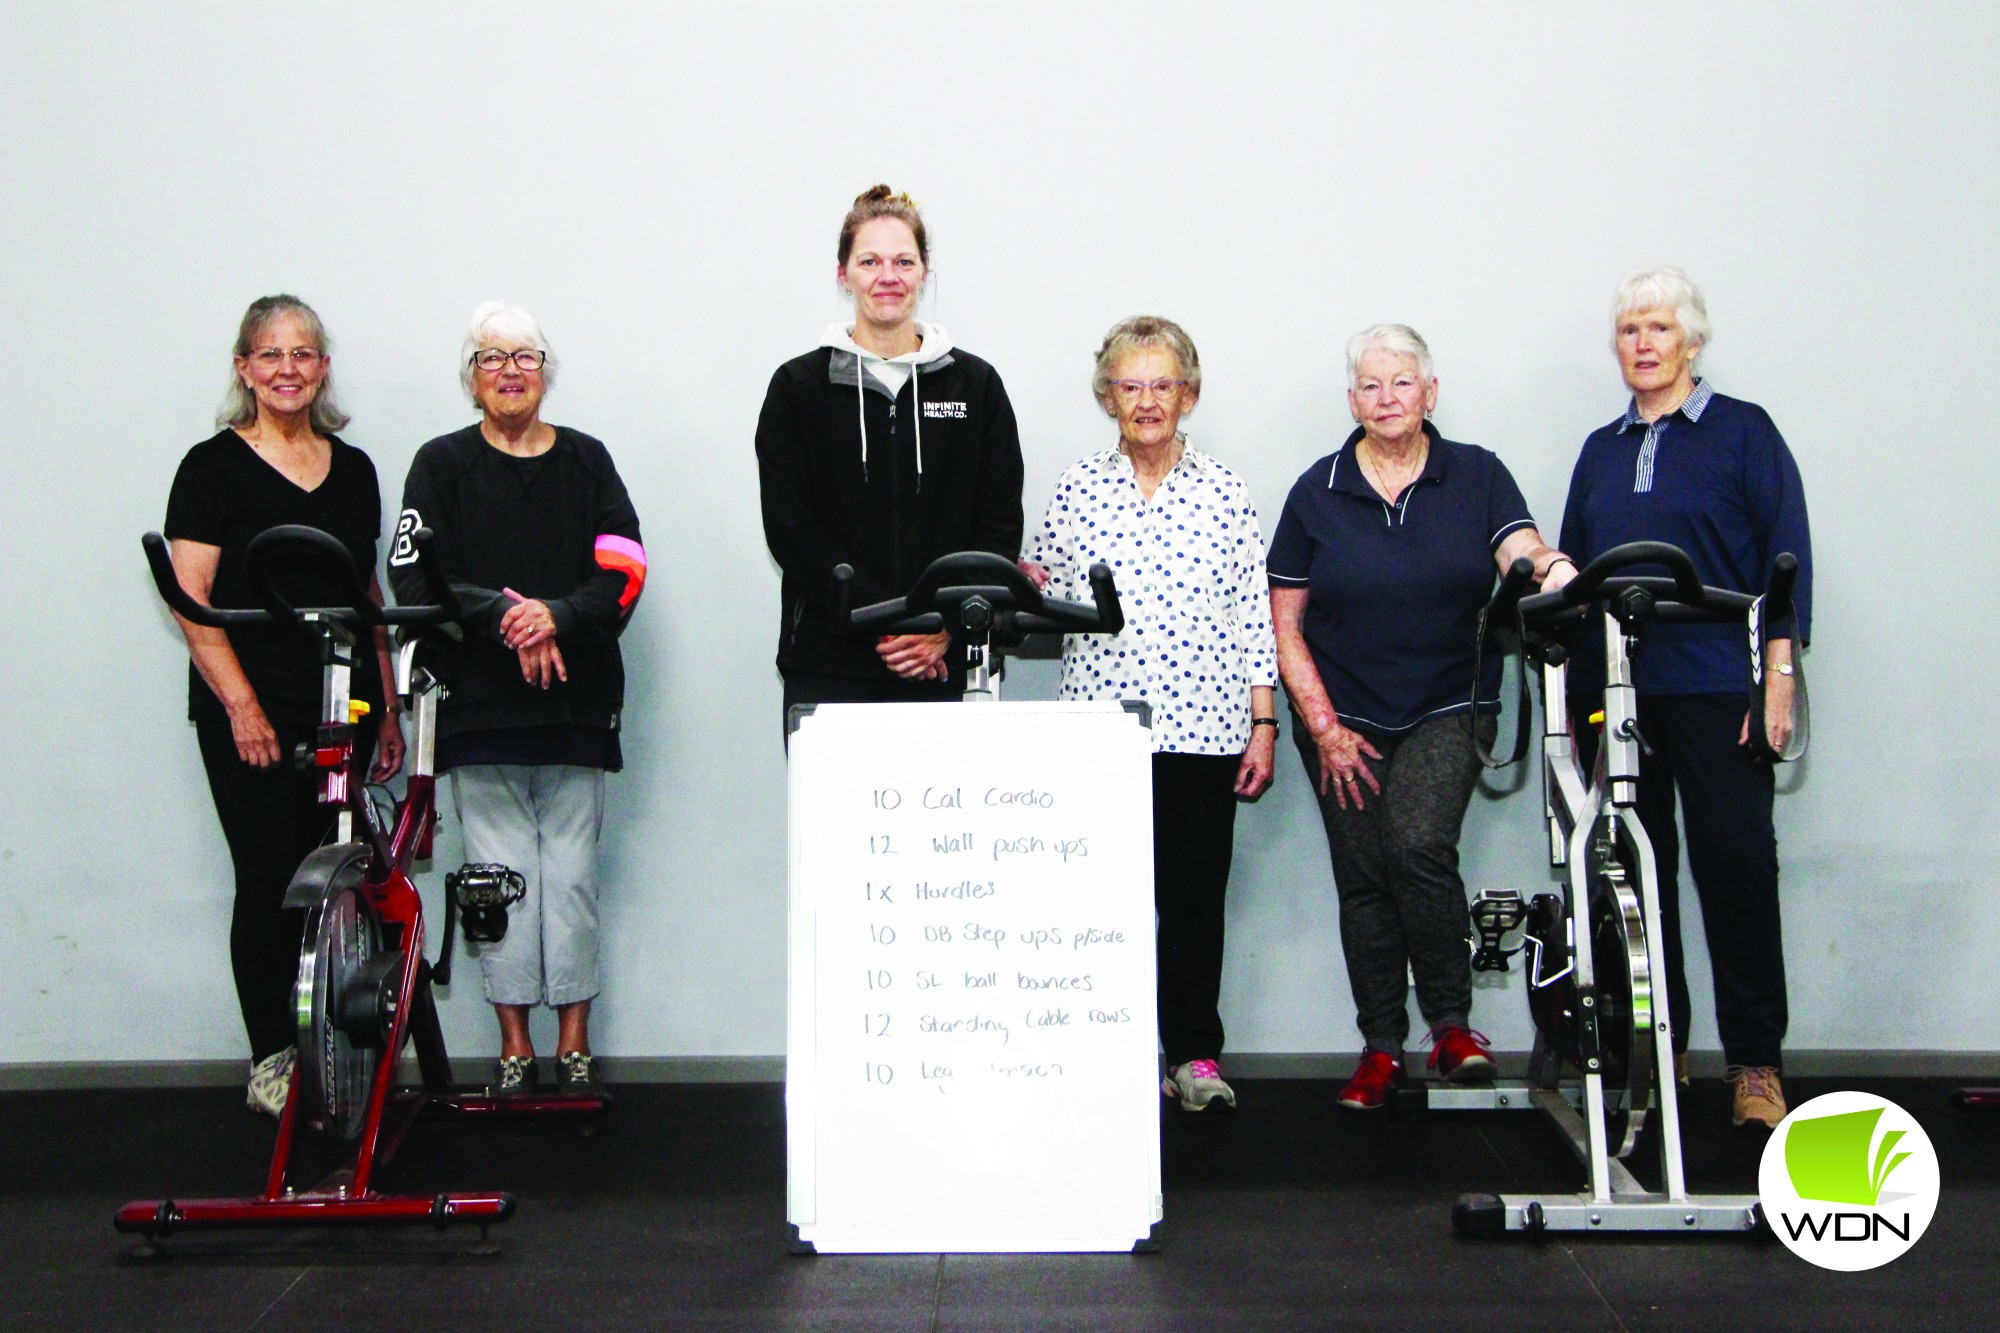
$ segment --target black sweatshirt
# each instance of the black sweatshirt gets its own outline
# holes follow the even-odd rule
[[[421,525],[434,530],[442,569],[466,611],[460,623],[466,633],[437,671],[450,690],[439,721],[439,736],[560,723],[617,729],[625,676],[618,643],[645,580],[639,523],[620,476],[601,441],[561,426],[551,449],[532,459],[517,458],[487,444],[477,424],[427,442],[417,453],[408,476],[388,568],[400,603],[433,602],[410,536]],[[544,690],[523,680],[517,652],[506,647],[497,626],[514,601],[502,589],[547,603],[569,677]]]
[[[769,549],[782,570],[782,621],[777,663],[781,670],[864,678],[889,675],[868,637],[834,636],[831,619],[833,567],[844,562],[855,568],[855,607],[905,594],[932,559],[961,550],[983,550],[1015,559],[1021,544],[1023,465],[1014,415],[997,371],[985,361],[958,348],[920,366],[894,397],[846,351],[823,346],[780,366],[771,379],[756,432],[764,528]],[[963,672],[963,652],[955,647],[949,658],[955,676]],[[915,416],[921,410],[921,470]],[[860,412],[866,414],[866,449],[861,435]]]

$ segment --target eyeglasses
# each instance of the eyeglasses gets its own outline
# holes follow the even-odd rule
[[[475,353],[471,360],[479,369],[489,372],[501,371],[510,360],[522,372],[532,372],[543,368],[547,358],[546,351],[531,349],[521,349],[511,353],[495,349],[484,349]]]
[[[302,370],[309,368],[321,360],[322,355],[317,349],[303,348],[286,349],[274,348],[263,348],[250,352],[248,359],[265,369],[274,369],[288,362],[293,366]]]
[[[1155,397],[1162,400],[1177,389],[1187,387],[1187,380],[1162,379],[1153,381],[1127,380],[1114,381],[1111,386],[1120,397],[1127,400],[1137,400],[1150,390]]]

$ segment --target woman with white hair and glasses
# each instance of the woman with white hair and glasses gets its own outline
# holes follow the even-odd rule
[[[1637,540],[1665,541],[1686,550],[1704,584],[1756,595],[1767,587],[1774,558],[1789,551],[1799,560],[1795,622],[1771,627],[1762,649],[1767,667],[1765,706],[1771,744],[1782,753],[1792,731],[1794,646],[1809,639],[1813,566],[1802,476],[1784,440],[1762,407],[1717,393],[1695,370],[1711,332],[1703,294],[1679,268],[1641,267],[1626,275],[1614,297],[1612,343],[1631,400],[1618,418],[1588,436],[1573,474],[1562,529],[1563,546],[1583,562],[1613,546]],[[1676,788],[1714,975],[1717,1024],[1733,1089],[1732,1122],[1774,1129],[1787,1111],[1779,1075],[1788,1013],[1781,931],[1772,767],[1753,756],[1745,702],[1750,680],[1740,625],[1651,625],[1633,665],[1642,735],[1638,811],[1655,853],[1677,1076],[1686,1082],[1686,1045],[1691,1024],[1679,914]],[[1587,715],[1603,679],[1601,626],[1592,624],[1577,634],[1572,703]],[[1595,747],[1595,731],[1578,726],[1587,750]]]
[[[505,938],[480,948],[483,981],[501,1028],[502,1050],[494,1091],[502,1096],[532,1093],[540,1081],[528,1027],[531,1007],[546,1002],[558,1014],[557,1088],[568,1093],[597,1086],[587,1022],[599,988],[596,859],[607,774],[623,767],[619,735],[625,679],[618,642],[644,585],[646,565],[636,513],[606,446],[580,431],[544,423],[539,412],[558,365],[534,316],[522,307],[490,302],[474,311],[459,357],[462,386],[482,414],[478,422],[424,444],[411,465],[389,567],[400,600],[434,602],[409,537],[420,526],[434,531],[440,565],[464,609],[462,633],[437,668],[449,690],[439,717],[436,769],[449,772],[468,861],[502,863],[524,876],[527,895],[512,908]]]
[[[1067,635],[1059,697],[1066,700],[1143,700],[1151,705],[1158,1022],[1167,1071],[1161,1090],[1191,1112],[1237,1102],[1218,1065],[1225,1034],[1218,1007],[1224,945],[1224,906],[1237,802],[1256,800],[1272,782],[1277,721],[1274,715],[1275,662],[1259,520],[1244,483],[1217,459],[1188,445],[1179,424],[1200,398],[1199,355],[1185,331],[1171,320],[1141,315],[1114,324],[1098,351],[1092,389],[1102,409],[1118,423],[1119,441],[1073,465],[1059,478],[1042,524],[1029,535],[1022,566],[1056,597],[1087,601],[1089,568],[1100,561],[1114,570],[1127,623],[1120,635]]]
[[[295,1058],[293,997],[304,913],[281,906],[297,864],[326,838],[333,818],[318,802],[317,776],[289,762],[295,746],[312,741],[320,714],[321,667],[313,639],[274,627],[209,628],[179,621],[190,651],[189,713],[234,869],[235,895],[230,934],[231,965],[253,1061],[246,1100],[252,1110],[282,1114]],[[241,321],[217,434],[187,452],[173,481],[164,526],[178,580],[198,602],[227,609],[258,606],[245,555],[252,538],[275,525],[303,524],[324,530],[344,544],[380,601],[374,570],[382,507],[376,473],[367,455],[336,437],[349,420],[334,400],[329,339],[316,312],[293,295],[273,295],[252,303]],[[376,747],[371,779],[384,782],[400,769],[404,748],[392,701],[385,711],[383,681],[391,674],[386,630],[375,629],[369,650],[356,653],[350,693],[371,706],[355,737],[362,754]],[[293,569],[279,579],[294,605],[325,605],[345,599],[347,590]]]
[[[1338,1097],[1351,1110],[1379,1109],[1404,1076],[1409,976],[1433,1044],[1429,1067],[1453,1082],[1484,1080],[1495,1072],[1485,1039],[1468,1027],[1471,996],[1467,903],[1457,864],[1460,829],[1481,765],[1472,741],[1474,728],[1490,746],[1499,706],[1500,660],[1489,656],[1474,708],[1466,687],[1473,674],[1477,619],[1500,571],[1528,556],[1541,587],[1557,589],[1576,574],[1567,556],[1544,543],[1516,483],[1496,454],[1442,438],[1429,420],[1439,392],[1429,348],[1413,329],[1383,323],[1356,334],[1347,344],[1348,403],[1357,426],[1340,449],[1310,466],[1291,490],[1270,550],[1269,571],[1280,670],[1291,702],[1297,748],[1318,794],[1339,899],[1342,945],[1365,1048],[1358,1071]]]

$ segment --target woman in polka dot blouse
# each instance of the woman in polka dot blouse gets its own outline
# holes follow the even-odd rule
[[[1199,399],[1201,375],[1196,349],[1185,331],[1169,320],[1141,315],[1114,325],[1098,351],[1092,390],[1121,433],[1116,445],[1076,462],[1058,480],[1044,520],[1028,537],[1023,566],[1056,597],[1089,600],[1087,570],[1101,560],[1114,570],[1127,622],[1118,636],[1068,635],[1063,649],[1062,700],[1145,700],[1152,708],[1155,884],[1160,1035],[1168,1068],[1161,1090],[1191,1112],[1236,1101],[1217,1064],[1225,1035],[1217,1006],[1224,945],[1224,906],[1237,802],[1258,799],[1272,781],[1277,724],[1274,714],[1276,662],[1261,531],[1244,483],[1217,460],[1189,446],[1178,425]]]

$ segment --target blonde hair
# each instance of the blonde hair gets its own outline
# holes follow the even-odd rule
[[[256,338],[280,317],[289,315],[299,320],[322,358],[331,354],[330,338],[315,311],[298,297],[281,293],[256,299],[245,311],[233,349],[232,358],[247,358],[252,352]],[[216,417],[218,427],[239,428],[253,424],[259,415],[256,398],[232,365],[230,380]],[[344,428],[352,418],[337,405],[330,365],[324,374],[309,409],[309,421],[313,431],[326,436]]]
[[[929,263],[927,231],[916,202],[907,192],[892,192],[887,184],[877,184],[856,197],[841,226],[837,248],[838,263],[844,267],[848,261],[858,229],[870,221],[880,218],[896,218],[908,225],[915,239],[920,258],[928,269]]]
[[[1102,401],[1110,394],[1112,371],[1117,361],[1129,352],[1142,348],[1163,348],[1173,355],[1190,394],[1198,398],[1201,385],[1201,372],[1198,354],[1190,336],[1174,321],[1159,316],[1141,315],[1120,320],[1107,333],[1097,353],[1092,383],[1093,395]]]

